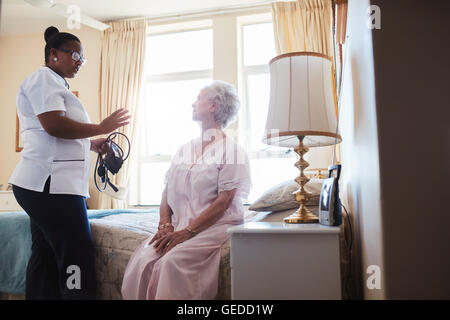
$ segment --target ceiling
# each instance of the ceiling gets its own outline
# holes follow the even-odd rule
[[[199,12],[267,4],[272,1],[256,0],[55,0],[55,2],[67,5],[76,5],[80,8],[82,13],[104,22],[128,18],[141,17],[157,17]],[[53,25],[61,29],[65,29],[66,21],[65,17],[60,17],[45,9],[38,8],[34,7],[22,0],[2,0],[1,17],[1,24],[0,35],[7,36],[34,33],[38,32],[42,33],[48,25]]]

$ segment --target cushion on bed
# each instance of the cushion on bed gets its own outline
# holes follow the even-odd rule
[[[249,210],[258,211],[270,211],[274,212],[278,211],[282,211],[299,207],[299,203],[295,200],[295,196],[293,193],[299,189],[299,185],[293,180],[287,180],[269,189],[250,206]],[[323,179],[311,179],[305,186],[306,191],[312,193],[312,197],[307,203],[308,206],[317,206],[319,203],[320,195]]]

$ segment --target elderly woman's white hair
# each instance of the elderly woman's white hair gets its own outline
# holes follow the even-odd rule
[[[220,125],[222,129],[223,128],[227,127],[228,124],[232,123],[235,119],[240,106],[239,96],[238,98],[237,92],[234,86],[224,81],[215,80],[211,83],[203,88],[204,91],[206,88],[207,95],[211,102],[215,103],[217,106],[214,116],[216,123]]]

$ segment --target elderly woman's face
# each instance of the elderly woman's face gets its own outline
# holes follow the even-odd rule
[[[193,110],[193,120],[195,121],[199,121],[206,120],[213,116],[214,111],[213,106],[213,105],[209,99],[207,89],[203,89],[199,94],[196,101],[192,104]]]

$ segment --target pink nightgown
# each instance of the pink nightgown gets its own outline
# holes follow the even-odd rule
[[[191,238],[177,245],[163,256],[155,251],[153,244],[147,245],[153,236],[149,238],[140,245],[133,254],[126,268],[122,285],[122,294],[124,299],[175,299],[179,300],[196,299],[214,299],[217,293],[221,245],[230,238],[226,231],[230,226],[243,223],[243,212],[242,200],[247,196],[251,186],[249,162],[245,151],[230,138],[226,137],[212,143],[206,147],[201,155],[201,140],[197,139],[190,142],[181,147],[172,161],[171,166],[166,174],[167,198],[168,203],[173,212],[172,221],[175,231],[185,228],[217,199],[219,192],[229,190],[237,189],[233,202],[223,215],[215,224]]]

